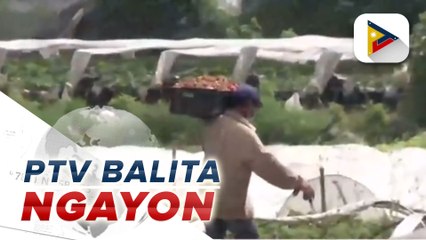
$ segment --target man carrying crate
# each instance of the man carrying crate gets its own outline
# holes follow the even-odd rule
[[[212,220],[206,226],[206,234],[215,239],[224,239],[228,230],[238,239],[258,239],[259,235],[253,219],[253,210],[247,195],[250,178],[253,172],[270,183],[283,189],[294,189],[294,195],[302,191],[304,200],[311,200],[314,196],[314,190],[305,180],[280,163],[272,154],[268,153],[256,133],[256,128],[248,121],[253,118],[257,109],[262,106],[258,92],[255,88],[247,85],[242,85],[230,97],[227,111],[216,119],[207,127],[203,146],[206,159],[217,159],[220,171],[221,185],[217,196]]]

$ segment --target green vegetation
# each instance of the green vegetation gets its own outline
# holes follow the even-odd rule
[[[265,144],[281,143],[286,144],[325,144],[348,143],[365,143],[370,145],[385,144],[391,144],[396,141],[404,141],[414,136],[419,130],[417,126],[396,113],[390,113],[381,105],[368,105],[363,109],[344,111],[340,105],[334,105],[327,109],[300,111],[285,109],[284,104],[275,100],[273,94],[278,89],[301,89],[310,79],[313,73],[313,65],[283,65],[259,60],[254,68],[257,73],[264,75],[261,85],[262,96],[264,105],[255,119],[255,124],[261,137]],[[143,104],[134,100],[135,88],[142,86],[148,87],[154,74],[157,56],[147,56],[136,60],[110,59],[93,59],[92,66],[102,74],[105,83],[113,83],[118,88],[120,95],[112,100],[111,105],[131,112],[140,118],[149,126],[162,144],[166,146],[171,145],[190,146],[199,145],[203,126],[201,121],[184,116],[173,115],[169,113],[167,103],[161,103],[155,106]],[[18,92],[24,89],[39,90],[51,88],[65,82],[69,58],[64,57],[48,60],[32,59],[34,58],[8,61],[6,67],[8,78],[12,85],[9,95],[49,124],[53,125],[59,117],[76,108],[84,107],[84,101],[77,99],[67,102],[58,101],[53,103],[33,102],[22,98]],[[234,60],[230,59],[221,60],[211,59],[203,60],[184,58],[179,60],[172,71],[183,76],[190,76],[208,73],[229,75],[232,70]],[[374,75],[370,75],[363,81],[374,81]],[[378,75],[383,76],[389,69],[384,68]]]
[[[411,83],[408,89],[408,94],[400,110],[401,114],[412,120],[418,124],[422,126],[426,126],[426,113],[423,109],[426,102],[426,95],[424,94],[426,87],[426,72],[424,68],[426,62],[426,58],[424,52],[426,49],[426,43],[425,39],[426,31],[426,12],[420,15],[420,23],[416,24],[411,39],[411,44],[412,49],[410,57],[410,63]]]
[[[352,29],[354,20],[362,13],[371,12],[377,13],[386,12],[400,13],[406,16],[413,26],[416,22],[420,13],[426,9],[426,3],[422,0],[399,1],[393,0],[368,1],[350,0],[324,0],[320,1],[304,0],[285,1],[281,0],[242,0],[241,14],[237,16],[227,14],[217,7],[219,0],[181,0],[143,1],[123,0],[119,1],[113,0],[98,0],[96,6],[87,21],[82,24],[77,32],[77,38],[133,38],[137,37],[156,38],[173,38],[177,39],[197,37],[210,37],[214,38],[235,37],[251,38],[256,37],[273,37],[311,34],[316,34],[343,37],[352,37]]]
[[[335,105],[327,109],[300,111],[285,109],[282,102],[277,102],[273,97],[275,90],[302,89],[311,78],[315,67],[311,64],[285,64],[268,61],[257,61],[254,67],[255,72],[264,76],[261,85],[262,98],[265,104],[256,117],[255,122],[260,136],[265,144],[316,144],[361,143],[386,146],[399,146],[423,130],[424,125],[422,119],[424,111],[420,111],[422,102],[416,100],[425,97],[421,90],[424,83],[423,73],[420,56],[414,55],[423,46],[420,41],[412,57],[414,62],[420,61],[417,65],[411,66],[413,83],[400,111],[391,113],[381,105],[369,105],[357,110],[344,111],[341,106]],[[153,132],[164,146],[171,145],[190,146],[199,145],[203,123],[198,120],[183,116],[169,115],[167,103],[151,106],[134,101],[135,89],[141,86],[148,87],[153,77],[159,55],[151,53],[135,59],[127,60],[120,58],[96,58],[91,61],[91,66],[102,75],[103,81],[115,84],[121,95],[113,99],[111,106],[127,110],[135,114],[151,127]],[[11,59],[6,62],[5,71],[12,85],[10,95],[31,111],[51,125],[64,114],[76,108],[84,106],[84,101],[77,99],[70,102],[40,103],[22,99],[16,91],[24,89],[39,90],[51,88],[65,82],[71,56],[65,56],[44,61],[39,56],[16,60]],[[381,88],[389,84],[401,84],[400,79],[392,75],[395,66],[366,66],[362,64],[343,62],[337,71],[349,74],[351,78],[365,86]],[[172,69],[172,73],[184,76],[192,76],[202,74],[219,74],[230,75],[236,59],[200,59],[188,57],[180,57]],[[421,35],[421,24],[416,27],[416,34]]]
[[[390,151],[404,148],[413,147],[417,147],[426,148],[426,134],[425,132],[421,132],[415,136],[405,141],[396,141],[392,143],[388,144],[382,144],[377,146],[379,150],[386,151]]]
[[[383,143],[389,143],[396,139],[403,140],[412,136],[407,131],[416,132],[408,127],[400,124],[396,115],[388,114],[381,104],[368,106],[366,111],[346,112],[339,106],[334,106],[329,109],[306,111],[299,111],[287,109],[279,102],[268,96],[264,96],[264,106],[255,118],[255,122],[260,136],[266,144],[282,143],[287,144],[318,144],[349,143],[360,143],[364,142],[373,145]],[[203,126],[201,121],[189,117],[169,114],[167,103],[162,103],[155,105],[147,105],[136,101],[130,95],[120,95],[112,100],[111,106],[131,112],[144,121],[150,128],[163,145],[175,145],[186,146],[199,145]],[[23,99],[20,95],[10,95],[15,100],[52,126],[60,117],[74,109],[84,107],[84,100],[77,99],[67,102],[58,101],[50,104],[44,104]]]
[[[387,239],[391,234],[394,224],[388,220],[384,220],[376,222],[365,222],[352,218],[348,217],[332,223],[314,224],[305,223],[291,226],[276,222],[262,221],[258,221],[259,231],[261,238],[266,239],[343,239]]]

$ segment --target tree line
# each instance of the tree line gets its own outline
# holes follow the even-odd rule
[[[218,8],[217,0],[119,0],[98,0],[97,4],[84,18],[77,32],[77,37],[90,38],[168,38],[215,37],[219,38],[228,37],[278,37],[287,31],[293,32],[299,35],[314,34],[342,37],[353,37],[353,23],[357,16],[363,13],[399,13],[405,15],[412,26],[419,22],[419,14],[426,10],[426,1],[420,0],[403,1],[399,0],[320,0],[242,0],[241,15],[236,16],[228,14],[223,10]]]

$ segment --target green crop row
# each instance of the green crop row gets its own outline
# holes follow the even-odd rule
[[[261,85],[261,90],[264,106],[255,118],[255,124],[261,137],[265,144],[281,143],[286,144],[327,144],[344,143],[389,144],[400,141],[405,141],[417,134],[420,130],[415,126],[394,113],[390,113],[381,105],[369,105],[364,108],[347,112],[337,105],[326,109],[298,111],[284,108],[283,103],[274,100],[274,91],[281,89],[300,89],[310,80],[314,69],[312,65],[284,65],[273,62],[259,61],[254,68],[258,73],[264,75]],[[94,59],[90,64],[101,74],[105,82],[114,82],[119,90],[119,95],[112,100],[111,105],[128,111],[136,115],[149,126],[163,145],[173,145],[178,144],[182,146],[198,145],[200,141],[203,123],[195,119],[169,114],[167,103],[162,103],[152,106],[135,101],[131,95],[138,86],[149,86],[155,70],[157,57],[149,55],[133,60],[124,60],[120,58]],[[65,82],[69,65],[69,57],[65,57],[46,60],[42,60],[38,57],[18,60],[9,60],[6,65],[5,71],[14,91],[13,97],[22,104],[48,123],[53,125],[59,117],[76,108],[84,106],[84,101],[77,99],[67,102],[58,101],[54,103],[33,102],[23,99],[18,93],[24,89],[47,89]],[[184,57],[178,59],[171,72],[184,76],[197,75],[205,73],[230,75],[235,59],[218,60],[214,59],[196,59]],[[375,68],[363,77],[356,74],[356,69],[362,68],[355,63],[352,77],[374,82],[375,77],[384,80],[389,69],[383,69]],[[340,66],[344,71],[349,71],[348,63],[344,63]]]
[[[264,97],[264,106],[258,113],[254,121],[259,135],[265,144],[325,144],[348,143],[365,143],[370,145],[387,144],[408,139],[416,133],[417,129],[401,120],[395,115],[387,113],[382,105],[371,105],[364,111],[346,112],[339,106],[335,105],[328,109],[305,111],[299,111],[284,108],[283,104],[269,97]],[[127,95],[121,95],[111,101],[110,105],[116,108],[125,110],[134,114],[150,127],[152,131],[162,145],[167,146],[173,145],[188,146],[199,145],[204,122],[187,116],[170,114],[168,106],[165,102],[154,105],[144,104]],[[69,102],[59,101],[49,104],[29,101],[17,95],[11,97],[50,125],[54,125],[59,118],[74,109],[84,107],[85,103],[80,99],[75,99]]]
[[[67,80],[68,72],[70,68],[70,57],[66,56],[44,60],[38,56],[34,56],[23,59],[10,59],[6,62],[4,71],[7,73],[11,81],[22,80],[22,87],[30,89],[44,89],[56,86],[63,83]],[[134,59],[125,59],[112,57],[106,58],[95,58],[91,60],[89,67],[93,67],[96,71],[102,75],[103,81],[117,85],[123,94],[129,94],[134,86],[148,86],[154,76],[158,59],[158,55],[151,54]],[[253,71],[260,75],[264,76],[264,81],[273,82],[276,89],[302,89],[311,78],[315,67],[311,64],[285,64],[272,61],[262,60],[258,59],[253,67]],[[236,58],[214,59],[212,58],[202,59],[180,56],[174,64],[171,73],[183,76],[191,76],[203,74],[221,74],[229,76],[232,72]],[[351,64],[343,62],[339,68],[340,71],[351,75],[355,81],[360,82],[364,85],[381,88],[385,85],[396,82],[389,75],[393,70],[387,67],[371,68],[366,66],[353,63]]]
[[[375,221],[362,221],[349,217],[333,222],[325,222],[321,224],[316,224],[302,223],[295,225],[288,225],[278,222],[264,221],[258,221],[259,231],[261,238],[266,239],[387,239],[391,234],[395,225],[394,223],[386,219]]]

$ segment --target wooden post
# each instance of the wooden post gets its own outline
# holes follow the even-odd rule
[[[177,148],[173,147],[172,152],[172,160],[176,160],[176,149]]]
[[[326,202],[325,184],[325,182],[324,169],[321,165],[320,170],[320,180],[321,202],[321,208],[322,212],[326,212],[327,211]]]
[[[172,149],[172,161],[175,160],[176,160],[176,154],[177,156],[176,152],[176,148],[175,145]],[[177,182],[175,182],[177,181],[173,182],[173,186],[177,186]],[[175,191],[176,192],[179,190],[176,188]]]

